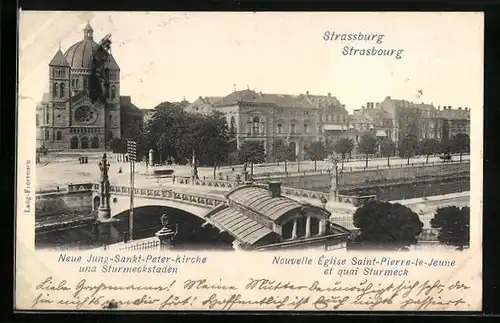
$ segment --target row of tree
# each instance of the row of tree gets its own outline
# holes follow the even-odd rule
[[[153,148],[155,159],[149,163],[160,163],[169,160],[179,164],[192,163],[193,155],[197,165],[214,167],[214,174],[217,167],[223,164],[230,164],[234,162],[245,163],[260,163],[266,160],[265,148],[262,141],[244,141],[236,152],[236,146],[230,133],[226,118],[223,113],[216,111],[209,115],[189,114],[181,106],[168,102],[164,102],[155,108],[156,112],[143,128],[141,132],[134,139],[138,144],[138,158],[147,158],[149,150]],[[409,159],[416,155],[431,155],[441,153],[465,153],[469,151],[469,137],[465,134],[454,135],[450,140],[440,142],[435,139],[425,139],[419,142],[416,136],[409,135],[401,139],[397,147],[390,139],[386,138],[380,140],[369,134],[365,134],[361,137],[356,151],[366,156],[366,167],[370,155],[377,154],[390,158],[398,153],[401,157]],[[329,140],[312,142],[305,147],[305,152],[309,159],[315,161],[322,160],[334,152],[342,156],[342,162],[353,150],[355,146],[353,140],[349,138],[341,138],[334,142]],[[297,157],[295,145],[291,145],[280,139],[276,139],[272,144],[272,158],[279,163],[290,161],[295,161]],[[116,139],[111,144],[113,151],[119,153],[126,153],[126,140]]]
[[[468,134],[458,134],[454,136],[449,140],[438,141],[437,139],[430,138],[419,141],[417,137],[413,135],[407,135],[400,141],[398,147],[393,141],[386,137],[382,139],[378,139],[369,134],[365,134],[360,139],[357,149],[358,152],[365,155],[366,159],[366,168],[368,165],[368,159],[370,155],[379,154],[388,158],[388,165],[390,162],[389,158],[397,154],[402,158],[407,158],[409,165],[409,159],[414,156],[421,155],[426,155],[426,163],[430,155],[445,153],[459,153],[461,161],[462,154],[470,151],[470,140]],[[313,160],[319,160],[324,159],[329,152],[334,152],[342,156],[342,164],[348,154],[349,156],[354,149],[355,145],[353,140],[349,138],[341,138],[334,142],[328,140],[325,142],[315,142],[307,147],[309,157]]]
[[[359,234],[350,242],[352,247],[359,248],[375,248],[404,250],[418,242],[418,237],[422,232],[423,224],[418,215],[409,208],[398,203],[393,203],[377,201],[373,201],[367,203],[357,209],[353,217],[354,226],[359,229]],[[465,247],[469,246],[470,240],[470,211],[469,207],[462,207],[451,206],[438,209],[430,222],[432,228],[438,229],[438,241],[442,244],[454,246],[461,251]]]

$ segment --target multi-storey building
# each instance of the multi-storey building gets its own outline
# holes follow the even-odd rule
[[[407,135],[411,134],[415,136],[420,140],[426,138],[430,138],[441,139],[442,132],[441,127],[441,122],[438,117],[438,110],[431,104],[422,103],[418,104],[405,100],[396,100],[386,96],[385,100],[378,104],[378,108],[388,112],[392,120],[392,139],[394,142],[398,142]]]
[[[209,114],[213,111],[214,107],[214,105],[222,99],[222,97],[200,97],[192,103],[187,106],[186,106],[185,110],[190,113],[205,114]]]
[[[447,140],[460,133],[470,135],[470,109],[467,107],[463,108],[458,106],[458,109],[453,109],[452,106],[443,106],[441,110],[440,106],[438,109],[438,117],[442,124],[442,139]]]
[[[270,94],[248,90],[232,92],[213,104],[213,108],[225,113],[231,133],[235,134],[237,148],[245,141],[261,141],[268,155],[272,152],[273,142],[277,139],[283,140],[295,153],[298,158],[303,159],[305,146],[314,141],[323,139],[323,135],[320,128],[320,122],[322,107],[307,93],[303,95]]]
[[[120,110],[121,114],[120,118],[121,126],[121,138],[127,139],[131,139],[136,138],[143,128],[143,112],[138,107],[133,104],[130,96],[120,96]]]
[[[59,49],[49,64],[49,93],[44,94],[42,102],[38,105],[36,117],[37,129],[37,146],[49,149],[65,150],[70,149],[104,149],[113,138],[121,138],[120,109],[120,68],[110,52],[104,64],[105,80],[103,92],[106,98],[94,99],[91,92],[98,86],[94,83],[95,67],[94,51],[98,48],[98,44],[94,41],[92,28],[88,23],[84,30],[83,40],[74,44],[64,53]]]
[[[137,108],[131,102],[130,97],[120,97],[120,68],[110,51],[111,40],[108,34],[99,44],[95,42],[92,27],[88,23],[83,31],[83,39],[69,47],[64,54],[60,48],[49,63],[49,73],[48,78],[49,92],[44,94],[36,110],[37,147],[42,147],[52,150],[63,150],[88,149],[99,150],[106,149],[114,138],[127,137],[131,135],[129,130],[137,127],[142,121]],[[122,104],[127,106],[123,111]]]

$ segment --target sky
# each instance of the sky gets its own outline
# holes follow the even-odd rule
[[[111,32],[112,53],[121,69],[121,95],[130,95],[134,104],[143,109],[152,108],[164,101],[196,100],[200,96],[226,96],[234,90],[251,89],[268,93],[297,94],[306,93],[336,96],[351,112],[368,102],[380,102],[387,96],[411,101],[475,109],[483,107],[483,13],[334,13],[224,12],[161,12],[150,13],[126,12],[36,12],[22,11],[20,15],[19,38],[19,85],[20,107],[33,108],[48,89],[48,64],[60,46],[63,53],[73,44],[83,39],[83,29],[89,21],[94,30],[95,42]],[[342,54],[344,46],[366,49],[403,49],[402,57],[398,59],[387,56],[346,56]],[[335,40],[324,41],[325,31],[336,34],[384,34],[382,45],[373,41],[361,42]]]

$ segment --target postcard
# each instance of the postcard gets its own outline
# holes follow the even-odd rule
[[[65,310],[264,311],[477,311],[482,309],[483,13],[466,12],[45,12],[19,11],[18,67],[15,309],[19,311]]]

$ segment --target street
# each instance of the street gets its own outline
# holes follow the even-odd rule
[[[36,168],[36,189],[40,190],[62,186],[72,183],[82,183],[97,182],[99,178],[99,169],[98,165],[99,159],[95,158],[89,159],[88,164],[80,164],[76,156],[72,158],[64,156],[64,158],[45,158]],[[136,167],[135,187],[144,188],[156,188],[173,182],[168,178],[159,179],[146,175],[147,171],[144,162],[137,162]],[[111,184],[128,186],[130,179],[130,168],[129,163],[110,160],[111,165],[109,174]],[[258,165],[254,165],[254,175],[284,172],[284,162],[279,165],[274,164]],[[314,161],[303,161],[299,163],[288,163],[288,173],[295,173],[299,167],[301,172],[314,170]],[[224,178],[228,176],[232,179],[242,171],[242,165],[235,166],[224,166],[217,170],[217,178],[221,172]],[[176,177],[190,177],[193,169],[188,165],[172,165]],[[366,165],[364,159],[344,162],[344,170],[347,171],[351,168],[362,168]],[[213,167],[198,167],[198,174],[200,178],[213,179]],[[388,159],[369,159],[368,168],[385,167]],[[407,165],[407,160],[399,158],[390,158],[391,166]],[[331,162],[317,161],[317,170],[332,168]],[[425,156],[411,158],[409,163],[425,163]],[[429,157],[429,162],[442,162],[439,157]],[[463,155],[462,160],[469,160],[470,155]],[[458,161],[460,156],[453,156],[453,160]],[[121,167],[122,173],[117,172]],[[250,166],[246,169],[250,172]]]

